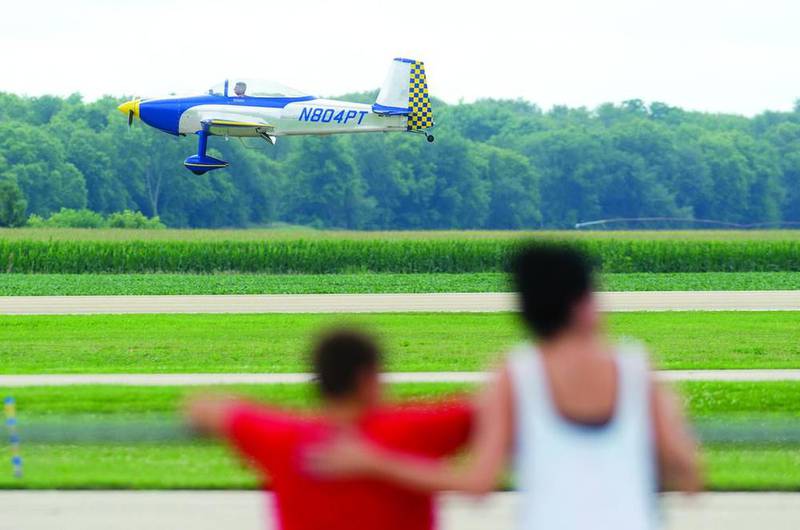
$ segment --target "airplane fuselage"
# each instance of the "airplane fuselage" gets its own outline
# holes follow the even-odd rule
[[[359,103],[319,98],[273,82],[240,79],[233,82],[229,80],[210,89],[206,94],[197,96],[130,100],[117,108],[128,117],[129,126],[137,116],[146,124],[159,130],[177,136],[198,135],[198,152],[184,161],[184,165],[196,174],[227,167],[228,163],[207,154],[208,140],[212,136],[259,137],[274,145],[279,136],[405,131],[424,134],[429,142],[435,140],[429,130],[434,126],[423,62],[411,59],[395,58],[375,103],[371,105]]]
[[[179,133],[190,134],[198,130],[203,116],[213,112],[223,113],[234,109],[238,113],[261,119],[275,127],[271,135],[277,136],[392,131],[406,131],[406,118],[402,116],[381,116],[373,113],[371,105],[327,99],[312,99],[286,102],[285,106],[253,106],[249,98],[227,98],[231,101],[225,107],[213,103],[200,105],[189,108],[182,114],[179,125]],[[258,136],[254,130],[239,128],[228,128],[227,133],[231,136]]]
[[[174,97],[142,100],[139,104],[139,116],[143,122],[165,132],[177,135],[192,135],[202,128],[202,121],[211,115],[220,117],[233,116],[240,120],[244,116],[254,121],[268,123],[272,128],[269,134],[273,136],[336,134],[340,133],[406,131],[406,116],[388,116],[376,114],[368,104],[310,97],[286,98],[263,98],[210,96]],[[256,137],[260,134],[254,128],[234,127],[214,127],[214,134],[236,137]]]

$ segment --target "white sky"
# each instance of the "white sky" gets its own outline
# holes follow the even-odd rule
[[[228,76],[273,79],[322,96],[379,87],[392,57],[403,56],[425,60],[431,93],[449,102],[470,101],[483,97],[526,99],[547,108],[555,104],[594,106],[603,102],[637,98],[701,110],[753,114],[766,110],[789,110],[800,96],[800,2],[796,0],[495,0],[478,2],[346,0],[107,0],[10,0],[0,5],[0,90],[30,95],[82,93],[89,101],[104,94],[154,96],[170,93],[201,92]]]

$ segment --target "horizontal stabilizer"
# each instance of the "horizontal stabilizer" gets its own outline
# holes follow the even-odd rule
[[[411,113],[411,109],[407,107],[394,107],[390,106],[382,105],[378,103],[373,103],[372,108],[373,112],[379,115],[386,116],[399,116],[403,115],[407,116]]]

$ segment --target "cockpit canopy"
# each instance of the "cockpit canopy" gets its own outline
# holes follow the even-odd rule
[[[276,82],[272,81],[252,79],[231,78],[210,88],[208,92],[209,95],[236,97],[260,97],[264,98],[277,97],[301,97],[309,95],[303,92]]]

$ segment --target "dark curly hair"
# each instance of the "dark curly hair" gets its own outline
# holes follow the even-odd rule
[[[312,363],[320,393],[326,398],[339,398],[351,395],[356,391],[359,379],[363,373],[371,371],[378,372],[381,361],[380,349],[371,337],[359,331],[351,329],[339,329],[326,332],[318,340],[312,352]]]
[[[521,316],[529,328],[540,338],[549,338],[557,334],[569,324],[574,305],[590,293],[593,287],[593,271],[591,263],[583,253],[567,245],[545,244],[532,244],[523,248],[515,257],[512,263],[512,273],[514,285],[519,295]]]

